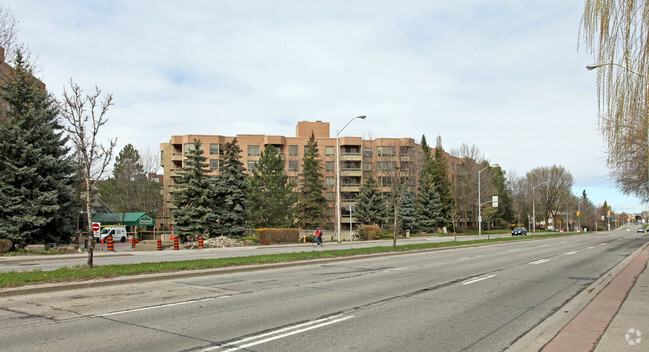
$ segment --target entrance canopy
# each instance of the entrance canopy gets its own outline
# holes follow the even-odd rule
[[[93,216],[92,219],[93,222],[99,222],[103,225],[115,225],[138,226],[155,226],[156,222],[151,216],[146,213],[101,213]]]

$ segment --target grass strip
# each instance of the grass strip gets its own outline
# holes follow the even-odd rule
[[[286,253],[240,257],[190,260],[180,261],[97,266],[90,268],[86,266],[71,267],[65,267],[49,271],[40,270],[16,272],[15,271],[0,273],[0,288],[21,286],[29,284],[78,281],[99,278],[110,278],[122,276],[153,273],[159,273],[236,266],[255,264],[276,263],[327,258],[332,258],[368,254],[411,251],[436,248],[476,244],[526,240],[540,238],[570,235],[575,233],[553,233],[521,237],[510,237],[464,241],[460,241],[398,245],[396,248],[383,246],[375,247],[304,252]]]

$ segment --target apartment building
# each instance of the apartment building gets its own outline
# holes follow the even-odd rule
[[[381,138],[365,140],[360,137],[340,137],[340,178],[342,230],[349,230],[349,212],[346,206],[354,204],[364,180],[371,175],[377,180],[382,191],[389,195],[393,182],[403,182],[416,189],[422,155],[421,146],[411,138]],[[328,203],[328,212],[331,228],[335,225],[336,199],[336,138],[331,136],[329,122],[318,121],[312,122],[302,121],[297,123],[295,137],[264,135],[238,134],[236,137],[242,151],[241,160],[248,173],[254,170],[259,160],[259,156],[266,146],[273,145],[278,149],[284,160],[286,174],[294,180],[298,181],[302,166],[302,161],[307,143],[312,133],[317,141],[320,157],[323,162],[323,174],[326,188],[324,196]],[[161,161],[165,192],[164,222],[171,221],[171,193],[179,177],[179,173],[187,154],[194,148],[194,140],[200,140],[203,145],[204,155],[208,160],[211,175],[217,175],[223,157],[222,146],[236,138],[233,136],[209,135],[184,135],[171,137],[169,143],[161,143]],[[352,213],[352,226],[356,226],[357,222]]]

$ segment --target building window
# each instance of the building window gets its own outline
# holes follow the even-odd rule
[[[326,161],[325,164],[325,171],[328,172],[334,172],[334,170],[335,162],[331,161]]]
[[[392,182],[390,181],[392,181],[390,177],[379,177],[378,179],[381,187],[387,187],[391,186]]]
[[[192,152],[195,148],[195,143],[185,143],[183,146],[183,152],[185,155],[189,154],[193,153]]]
[[[298,146],[296,145],[289,145],[288,148],[289,152],[289,156],[298,156]]]
[[[218,144],[209,144],[209,154],[212,155],[219,155],[220,151],[220,145]]]
[[[299,171],[299,165],[298,161],[289,161],[289,167],[288,165],[289,172],[295,172]]]
[[[363,157],[366,158],[370,158],[370,160],[373,156],[373,152],[372,148],[364,148],[363,151]]]
[[[335,183],[336,179],[335,177],[326,177],[326,188],[335,187]]]
[[[325,155],[329,157],[334,156],[335,151],[335,147],[331,146],[326,146],[325,149]]]
[[[308,144],[307,146],[306,144],[304,147],[304,154],[306,155],[309,148]],[[319,153],[319,149],[317,148],[316,147],[316,152]]]
[[[210,169],[210,171],[218,171],[219,169],[219,160],[217,159],[210,159],[209,163]]]
[[[384,172],[387,171],[392,171],[396,169],[396,163],[393,161],[380,161],[378,162],[377,163],[377,169]]]
[[[373,164],[370,162],[364,162],[363,165],[363,171],[368,172],[372,172]]]
[[[248,156],[259,156],[260,154],[260,146],[258,145],[248,145]]]
[[[252,172],[257,170],[257,166],[258,162],[256,161],[249,161],[247,162],[248,168],[247,166],[248,172],[252,173]]]
[[[328,201],[332,201],[336,200],[336,193],[334,192],[326,192],[325,195],[325,199]]]
[[[376,147],[377,151],[377,155],[378,157],[389,156],[395,156],[396,154],[396,147],[394,146],[378,146]]]

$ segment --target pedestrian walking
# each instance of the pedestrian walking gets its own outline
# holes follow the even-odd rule
[[[316,243],[315,242],[314,246],[324,246],[322,240],[322,234],[318,227],[317,227],[314,235]]]

